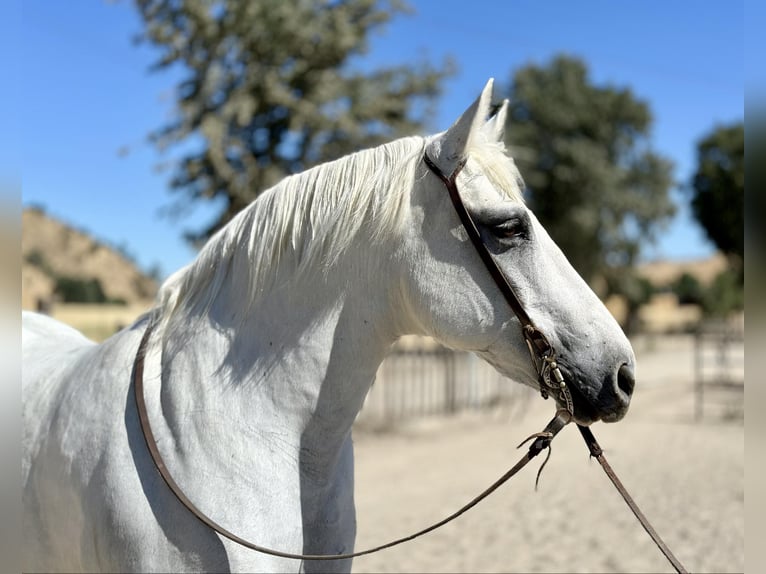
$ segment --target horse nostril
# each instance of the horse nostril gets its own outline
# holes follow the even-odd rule
[[[619,369],[617,375],[617,383],[620,390],[630,399],[635,386],[635,380],[634,369],[627,364],[622,364]]]

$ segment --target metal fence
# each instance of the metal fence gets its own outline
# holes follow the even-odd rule
[[[379,426],[384,426],[405,419],[430,415],[455,413],[461,410],[491,408],[498,405],[524,402],[525,397],[532,396],[526,388],[505,378],[489,365],[472,353],[455,351],[436,345],[425,345],[405,348],[396,348],[382,364],[357,420]]]
[[[722,322],[708,322],[700,326],[695,334],[695,418],[701,421],[705,412],[705,403],[715,403],[719,408],[723,406],[728,410],[726,414],[741,413],[744,391],[744,325],[734,325]]]

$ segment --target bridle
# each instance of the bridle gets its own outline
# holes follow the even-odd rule
[[[545,400],[552,392],[570,415],[574,415],[571,393],[557,363],[555,351],[545,335],[534,324],[519,300],[508,280],[487,248],[474,221],[468,212],[457,189],[456,179],[466,163],[464,158],[449,177],[445,176],[426,153],[424,159],[426,165],[446,186],[454,208],[462,224],[481,259],[506,301],[511,308],[521,324],[523,334],[538,375],[539,389]]]
[[[558,409],[554,417],[543,430],[528,437],[519,447],[531,441],[527,453],[501,477],[460,509],[441,520],[417,532],[371,548],[350,553],[323,555],[284,552],[252,543],[240,537],[221,526],[196,507],[174,480],[163,460],[152,431],[144,398],[144,360],[154,324],[151,320],[141,339],[133,366],[132,379],[140,425],[151,457],[162,478],[179,501],[199,520],[217,533],[246,548],[277,557],[301,560],[343,560],[370,554],[407,542],[426,534],[452,521],[475,506],[505,483],[545,449],[550,457],[550,444],[557,433],[574,419],[572,396],[558,365],[554,349],[544,334],[534,324],[517,297],[512,287],[484,243],[476,225],[465,207],[457,188],[456,180],[466,161],[461,161],[449,176],[445,176],[426,153],[424,157],[425,164],[445,185],[462,224],[489,273],[521,324],[523,334],[538,375],[539,388],[543,398],[553,395],[563,407]],[[678,573],[685,574],[685,570],[653,528],[631,497],[605,459],[603,452],[589,428],[578,424],[579,429],[591,453],[600,463],[611,480],[644,528]]]

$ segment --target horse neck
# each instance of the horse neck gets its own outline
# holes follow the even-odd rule
[[[178,452],[188,452],[195,457],[225,458],[220,445],[240,441],[234,450],[243,453],[271,446],[291,461],[300,458],[301,472],[320,477],[328,476],[337,463],[343,445],[379,365],[397,335],[396,306],[392,304],[391,287],[381,278],[394,277],[385,264],[384,248],[351,250],[326,273],[307,273],[264,294],[245,312],[237,306],[244,287],[231,280],[221,291],[207,313],[178,346],[168,340],[162,366],[162,402],[169,432]],[[279,265],[293,265],[288,259]]]

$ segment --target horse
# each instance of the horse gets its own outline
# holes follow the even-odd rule
[[[351,571],[351,559],[315,562],[276,557],[245,549],[203,525],[171,492],[154,465],[138,418],[132,376],[138,344],[150,324],[154,330],[146,346],[143,378],[147,414],[164,461],[189,499],[217,522],[246,539],[291,553],[336,554],[353,551],[356,531],[352,426],[379,367],[395,340],[406,334],[426,335],[451,348],[473,352],[515,382],[535,388],[540,384],[516,315],[509,308],[467,238],[443,185],[426,163],[426,158],[444,174],[456,174],[461,196],[484,241],[530,317],[557,350],[559,366],[571,390],[574,420],[583,425],[620,420],[627,412],[634,385],[635,356],[627,338],[608,310],[574,269],[523,201],[523,180],[504,143],[508,100],[492,115],[492,80],[448,130],[428,137],[410,136],[329,162],[288,177],[258,197],[210,239],[192,263],[170,276],[161,286],[153,309],[99,345],[48,317],[23,313],[23,571]]]

